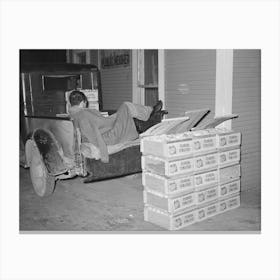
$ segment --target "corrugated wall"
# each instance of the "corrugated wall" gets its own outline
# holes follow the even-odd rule
[[[216,50],[165,50],[165,88],[166,108],[169,112],[168,117],[176,117],[178,114],[183,115],[185,111],[204,108],[208,108],[211,110],[211,114],[206,119],[215,115],[215,93],[216,71]]]
[[[103,102],[103,110],[117,109],[123,102],[128,101],[132,101],[132,70],[131,61],[132,57],[130,55],[130,65],[126,67],[118,67],[106,69],[101,69],[101,80],[102,84]]]
[[[241,180],[242,186],[242,190],[246,190],[254,188],[261,188],[261,105],[261,50],[234,50],[233,59],[233,113],[239,114],[239,118],[233,121],[232,124],[233,130],[242,132],[242,146],[241,150],[242,170],[242,176]]]

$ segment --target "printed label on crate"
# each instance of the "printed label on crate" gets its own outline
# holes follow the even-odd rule
[[[165,175],[172,176],[177,174],[181,174],[193,171],[193,159],[191,158],[187,159],[183,159],[178,161],[170,162],[169,161],[168,168],[168,174]]]
[[[202,204],[212,200],[215,200],[218,196],[218,188],[216,187],[197,192],[196,193],[196,204]]]
[[[194,205],[195,201],[195,197],[194,193],[190,193],[192,194],[185,195],[179,198],[172,199],[171,202],[171,212],[173,212],[178,211],[191,206]]]
[[[188,188],[192,188],[193,186],[193,178],[190,176],[182,178],[175,180],[169,180],[168,183],[168,193],[174,193],[179,191],[184,190]]]
[[[216,153],[212,154],[210,154],[199,157],[194,158],[194,169],[197,171],[205,169],[212,168],[216,166],[217,166],[218,162],[218,154]]]
[[[231,133],[233,134],[224,135],[220,135],[219,138],[219,147],[221,148],[225,148],[240,145],[241,143],[241,134],[239,133]]]
[[[193,142],[193,151],[196,152],[205,152],[216,148],[216,136],[211,136],[213,137],[207,137],[198,139],[194,139]]]
[[[166,146],[167,152],[167,156],[170,157],[181,156],[191,154],[192,150],[192,147],[191,142],[189,139],[188,141],[184,141],[173,143],[167,144]]]
[[[189,212],[173,218],[173,229],[179,229],[187,226],[196,222],[196,211],[193,211]]]
[[[219,202],[219,211],[220,213],[223,212],[236,208],[240,206],[240,195],[233,197]]]
[[[200,187],[208,185],[217,183],[218,181],[218,171],[216,170],[214,171],[213,171],[196,175],[194,177],[194,183],[195,187]]]
[[[219,212],[219,203],[214,203],[202,208],[199,208],[197,211],[197,219],[198,221],[202,221],[203,220],[211,217],[218,214]]]
[[[233,163],[234,162],[239,162],[240,160],[240,149],[235,149],[237,150],[233,150],[222,152],[219,153],[219,163],[220,165]]]
[[[232,194],[240,191],[240,180],[239,180],[232,182],[222,185],[219,186],[219,196],[225,196],[230,195]]]

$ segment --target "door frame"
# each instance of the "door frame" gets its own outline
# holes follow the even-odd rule
[[[135,103],[145,105],[145,88],[138,86],[145,83],[144,82],[144,49],[133,49],[132,52],[132,102]],[[165,106],[165,84],[164,57],[165,57],[163,49],[158,49],[158,97],[163,103],[163,109]]]

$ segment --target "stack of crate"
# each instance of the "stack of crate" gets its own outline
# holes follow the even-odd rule
[[[179,134],[169,135],[148,136],[141,139],[142,165],[143,173],[142,177],[144,188],[144,219],[170,230],[176,230],[234,208],[240,206],[240,156],[241,134],[228,130],[216,128],[212,129],[188,132]]]

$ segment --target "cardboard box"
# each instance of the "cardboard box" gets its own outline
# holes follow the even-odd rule
[[[241,175],[241,171],[240,164],[236,164],[236,165],[229,166],[227,167],[219,168],[218,173],[219,171],[219,183],[222,184],[232,181],[235,179],[239,179]]]
[[[146,205],[144,209],[144,219],[145,221],[153,223],[159,226],[169,230],[177,230],[185,227],[196,222],[197,218],[196,219],[197,212],[195,209],[191,209],[183,213],[176,215],[175,216],[165,211],[163,211],[154,207]]]
[[[178,195],[183,192],[190,192],[194,190],[193,177],[194,176],[182,176],[178,178],[174,179],[169,178],[152,173],[143,171],[142,176],[142,183],[144,186],[146,188],[156,192],[170,196],[174,196]]]
[[[236,180],[222,185],[219,185],[218,190],[219,188],[219,196],[220,198],[227,197],[235,193],[239,193],[240,191],[240,179]]]
[[[204,190],[195,192],[195,203],[198,207],[199,206],[206,203],[211,202],[209,201],[217,200],[218,196],[218,186],[217,186]]]
[[[144,190],[143,194],[144,198],[144,204],[150,205],[161,209],[173,214],[181,212],[195,205],[195,194],[194,192],[182,195],[177,197],[171,198],[167,196],[161,195],[157,193],[150,192],[149,190]]]

